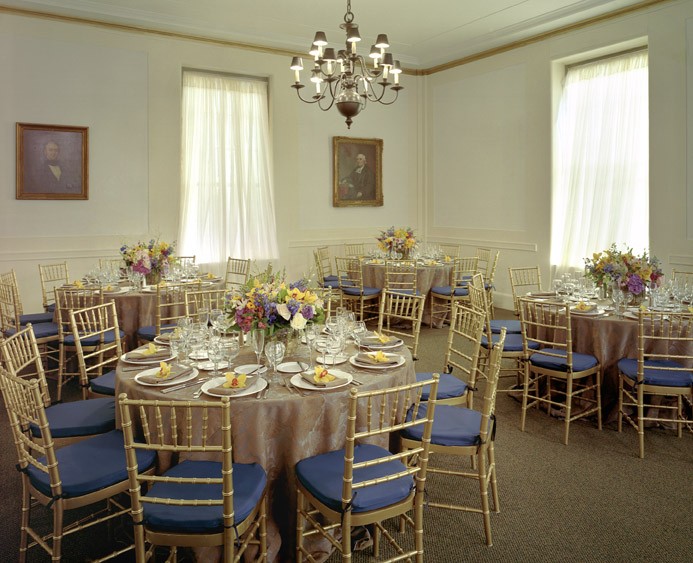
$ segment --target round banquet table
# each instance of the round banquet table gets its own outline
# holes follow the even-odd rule
[[[417,279],[416,286],[419,293],[426,296],[426,300],[429,305],[425,307],[422,321],[425,325],[430,323],[430,292],[433,287],[446,286],[450,284],[450,277],[455,263],[437,263],[433,265],[417,265]],[[364,261],[362,265],[363,281],[364,286],[369,287],[374,287],[382,289],[385,287],[385,267],[384,263],[379,263]],[[442,319],[435,324],[436,328],[442,327],[444,321]]]
[[[294,561],[295,509],[294,465],[302,459],[344,447],[347,411],[347,401],[352,385],[324,391],[305,391],[303,395],[293,394],[287,387],[271,384],[266,398],[260,399],[255,396],[232,398],[233,452],[234,462],[245,463],[258,462],[268,474],[268,513],[267,524],[269,561]],[[415,382],[415,368],[409,351],[405,346],[393,351],[401,354],[405,361],[401,366],[389,369],[358,369],[348,362],[335,366],[353,375],[362,385],[355,387],[361,391],[379,389]],[[117,368],[116,383],[116,397],[122,392],[135,399],[190,400],[198,385],[165,394],[161,393],[161,388],[140,385],[134,379],[138,371],[131,370],[132,366],[120,361]],[[255,354],[245,345],[233,365],[256,363]],[[323,560],[329,552],[329,544],[316,544],[313,548],[316,559]],[[195,551],[199,560],[209,561],[218,556],[218,550]],[[357,353],[352,344],[347,355]],[[204,400],[216,400],[212,397],[201,395]]]

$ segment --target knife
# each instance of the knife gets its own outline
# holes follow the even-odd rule
[[[207,377],[199,378],[195,380],[190,381],[174,386],[165,388],[160,391],[165,394],[168,393],[189,387],[197,385],[206,381],[212,378],[211,375]]]

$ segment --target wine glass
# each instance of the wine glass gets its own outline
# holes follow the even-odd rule
[[[209,320],[214,330],[219,331],[219,320],[223,315],[223,310],[216,308],[212,308],[209,313]]]
[[[213,365],[213,371],[211,375],[216,377],[220,375],[219,368],[219,364],[224,358],[224,349],[222,346],[221,339],[218,337],[214,337],[209,339],[207,350],[208,358],[212,361]]]
[[[272,340],[265,345],[265,354],[272,368],[272,380],[275,382],[279,382],[280,377],[277,371],[277,365],[283,360],[286,348],[283,342],[279,340]]]
[[[621,289],[618,283],[614,283],[612,291],[612,301],[613,301],[617,316],[620,317],[622,316],[622,311],[621,307],[624,301],[624,293]]]
[[[338,356],[342,351],[345,344],[343,336],[340,334],[334,333],[336,334],[330,334],[327,340],[326,348],[332,357],[332,365],[336,365]]]
[[[305,334],[306,342],[309,347],[310,353],[310,367],[311,371],[314,367],[314,364],[312,352],[314,345],[319,333],[318,327],[311,321],[306,324],[305,329]]]
[[[185,344],[184,339],[181,333],[176,333],[175,331],[170,335],[169,343],[171,354],[175,359],[175,361],[179,361],[181,353],[185,351]]]
[[[208,307],[203,306],[198,309],[197,314],[197,322],[202,323],[205,327],[208,325],[210,316],[210,311]]]
[[[261,366],[261,359],[262,353],[264,348],[265,336],[264,330],[258,329],[253,329],[250,333],[250,342],[253,349],[257,357],[257,364]]]
[[[352,332],[355,342],[356,340],[357,347],[360,347],[361,339],[367,332],[367,328],[364,321],[355,321],[354,326]]]
[[[237,337],[234,336],[229,338],[224,338],[222,341],[222,346],[224,353],[224,357],[228,363],[227,369],[230,369],[233,362],[238,355],[240,351],[240,345]]]

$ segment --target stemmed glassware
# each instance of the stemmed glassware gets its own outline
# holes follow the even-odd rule
[[[224,350],[222,346],[221,339],[218,337],[213,337],[209,339],[207,350],[209,359],[213,364],[213,371],[211,375],[216,376],[220,376],[219,368],[219,364],[224,358]]]
[[[310,354],[310,367],[311,371],[314,367],[314,364],[312,351],[319,333],[318,327],[311,321],[306,324],[305,329],[305,334],[306,342],[309,348]]]
[[[277,339],[278,340],[272,340],[265,345],[265,354],[272,367],[272,379],[275,383],[279,381],[280,377],[277,371],[277,365],[283,361],[286,348],[283,342]]]
[[[224,356],[228,364],[227,369],[231,370],[231,365],[240,352],[240,347],[239,342],[237,337],[234,336],[229,338],[222,338],[222,345]]]
[[[366,325],[364,321],[355,321],[352,331],[352,334],[357,345],[360,349],[361,338],[367,333],[367,329]]]
[[[265,339],[265,334],[263,330],[259,329],[253,329],[250,333],[250,342],[253,349],[257,357],[257,364],[261,366],[261,358],[264,347]]]
[[[214,308],[209,311],[209,320],[213,328],[216,332],[220,332],[219,325],[219,320],[223,315],[223,310],[216,308]]]

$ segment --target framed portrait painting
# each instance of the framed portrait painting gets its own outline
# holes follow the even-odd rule
[[[88,200],[88,127],[16,123],[16,199],[39,200]]]
[[[342,137],[333,137],[333,207],[368,206],[383,206],[382,179],[382,161],[383,139],[366,139]]]

